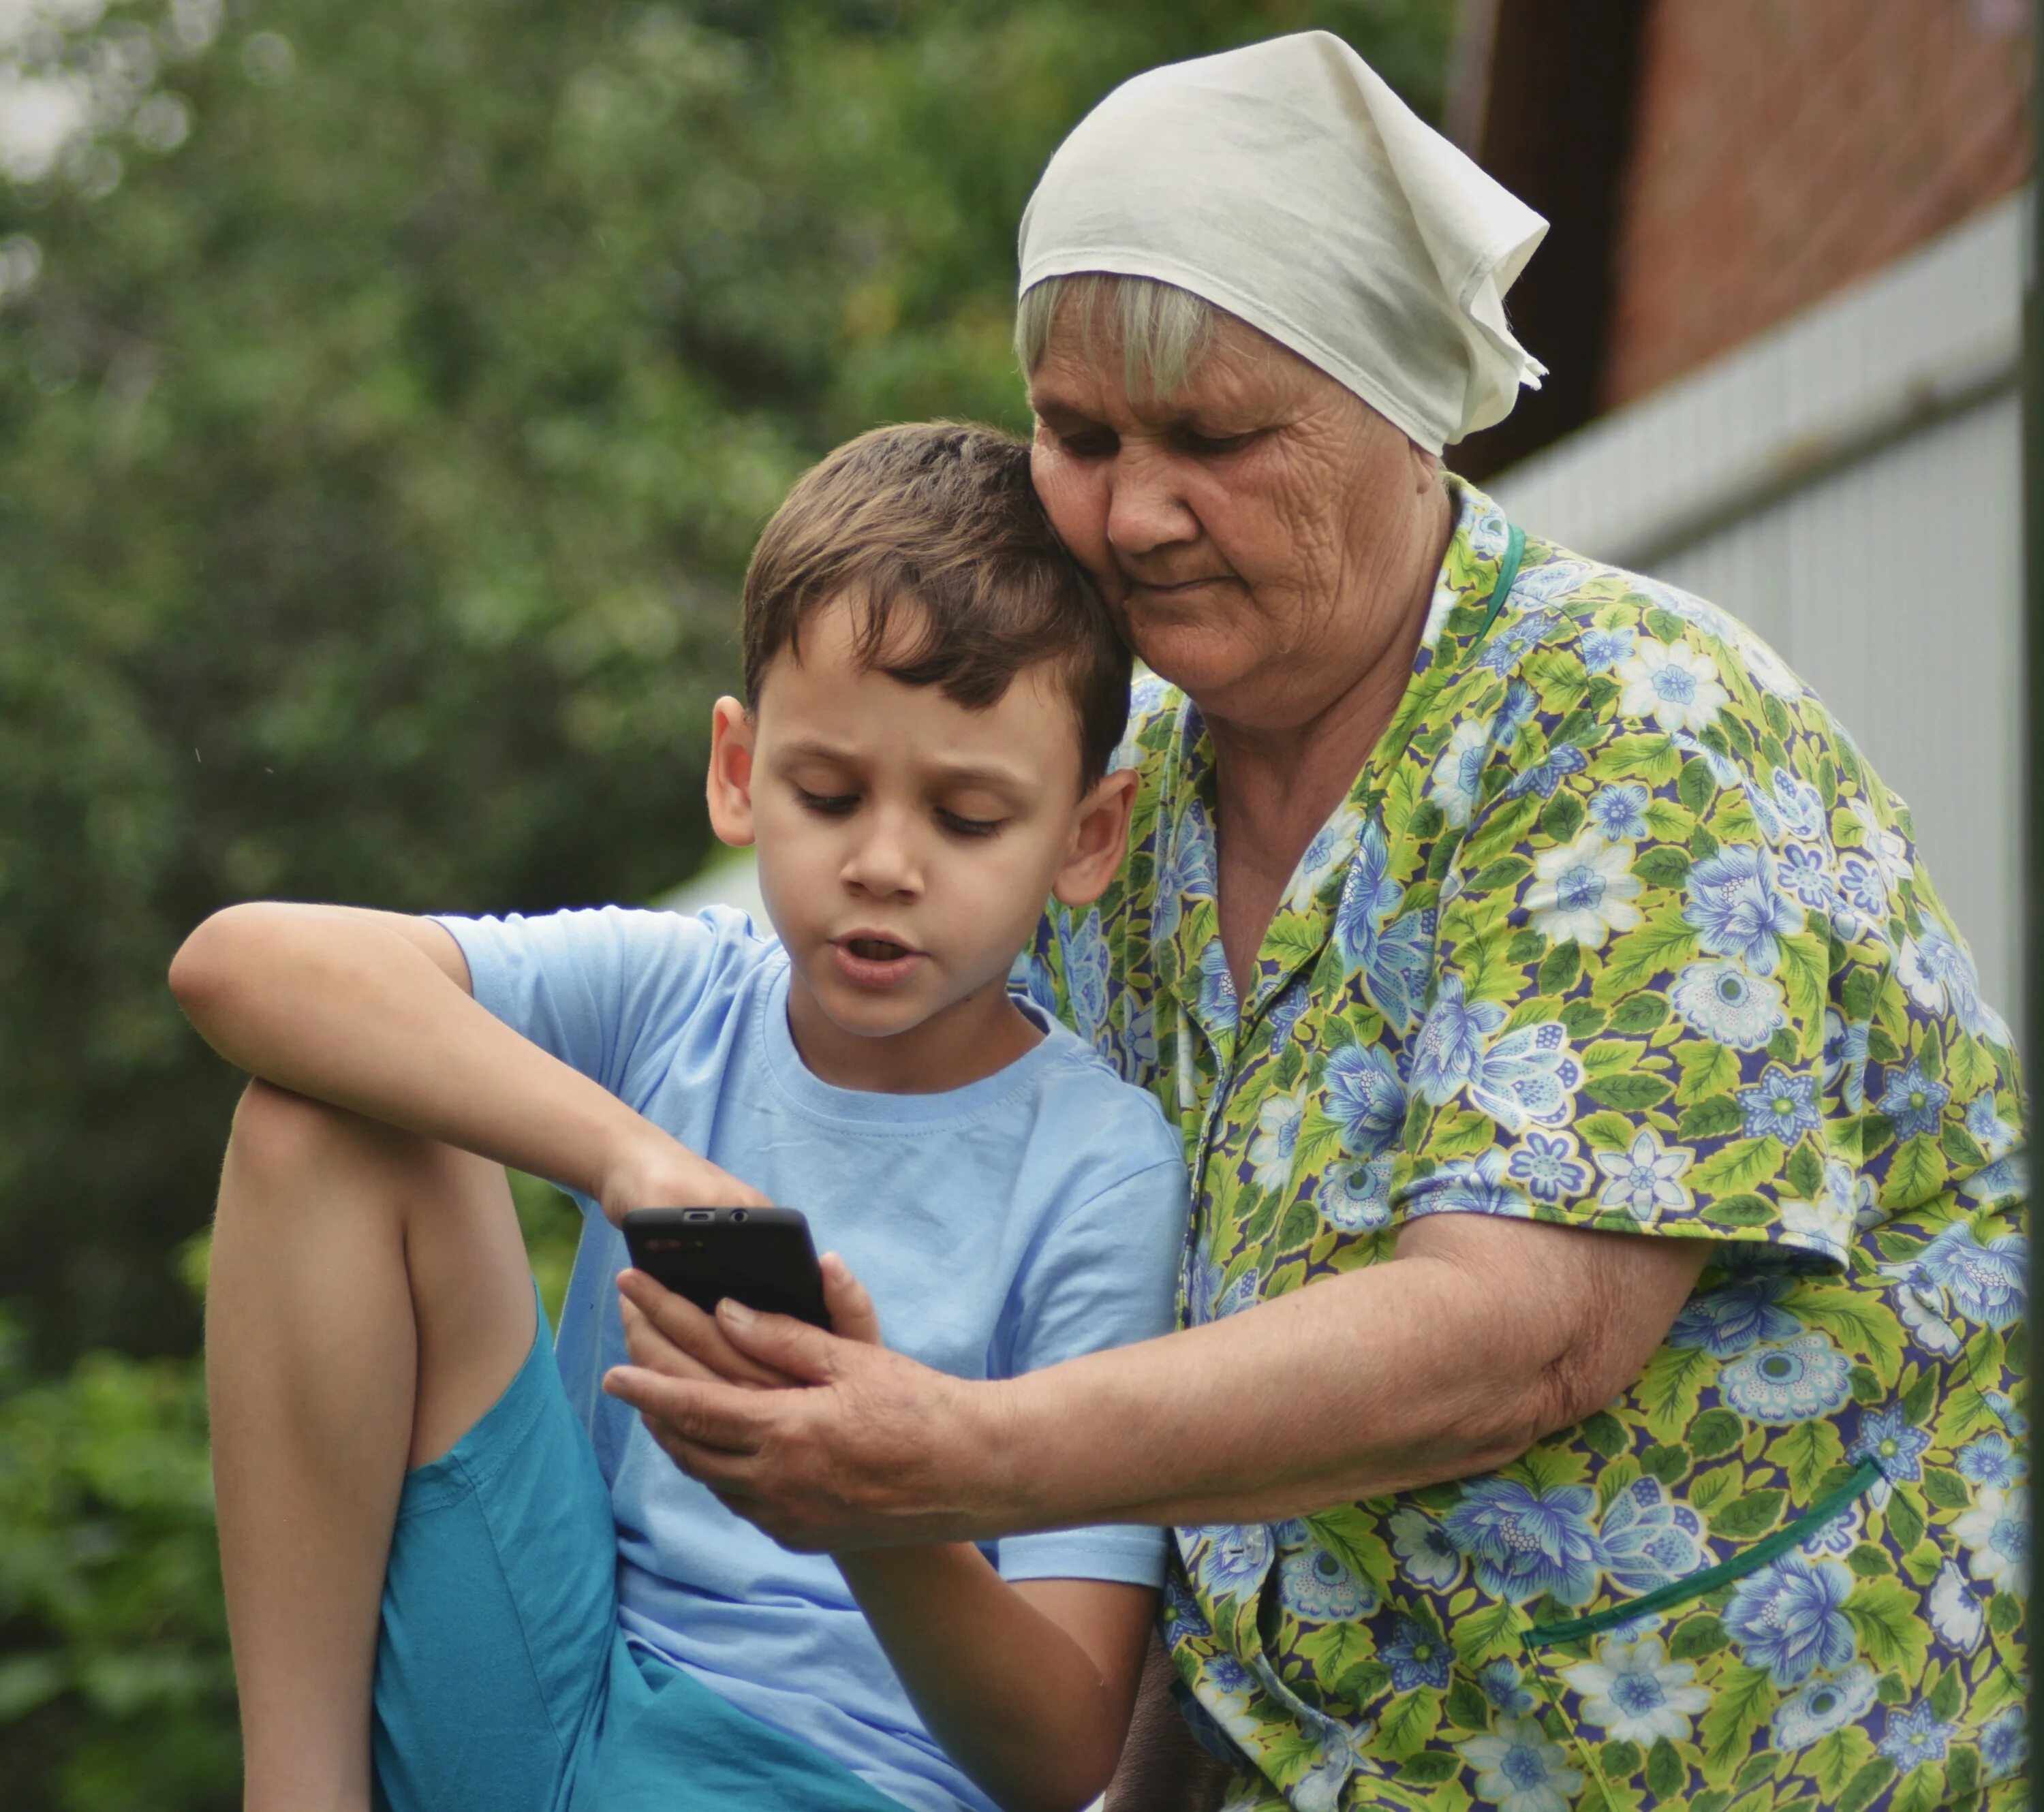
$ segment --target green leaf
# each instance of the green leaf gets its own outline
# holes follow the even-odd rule
[[[1942,1721],[1950,1722],[1956,1717],[1963,1701],[1962,1683],[1956,1668],[1938,1668],[1934,1683],[1931,1684],[1926,1695],[1934,1713]]]
[[[1427,1750],[1411,1755],[1400,1764],[1397,1772],[1399,1781],[1431,1786],[1444,1781],[1459,1772],[1463,1764],[1458,1756],[1443,1750]]]
[[[1828,985],[1828,945],[1823,939],[1807,934],[1783,937],[1777,941],[1780,956],[1778,975],[1785,989],[1792,1023],[1814,1028],[1823,1021]]]
[[[1445,813],[1437,800],[1425,797],[1414,807],[1407,821],[1406,834],[1416,841],[1426,842],[1437,836],[1446,826]]]
[[[1947,1804],[1944,1770],[1933,1764],[1921,1764],[1909,1771],[1890,1802],[1890,1812],[1933,1812]]]
[[[1743,1486],[1745,1474],[1742,1468],[1736,1461],[1702,1472],[1689,1483],[1687,1493],[1692,1507],[1707,1513],[1720,1501],[1737,1495]],[[1712,1411],[1708,1415],[1722,1415],[1727,1412]]]
[[[1749,1794],[1761,1783],[1771,1779],[1780,1768],[1782,1758],[1772,1752],[1763,1751],[1749,1758],[1739,1770],[1734,1780],[1733,1791],[1739,1794]],[[1742,1809],[1747,1802],[1742,1799],[1737,1803]]]
[[[1962,1802],[1977,1791],[1979,1783],[1979,1759],[1977,1751],[1959,1745],[1949,1750],[1946,1762],[1948,1784],[1954,1802]],[[1940,1718],[1949,1718],[1954,1714],[1940,1712]]]
[[[1558,844],[1570,843],[1582,825],[1585,811],[1580,800],[1567,791],[1558,791],[1542,812],[1539,822],[1542,833]]]
[[[1650,1429],[1664,1441],[1677,1439],[1696,1413],[1700,1391],[1705,1378],[1715,1373],[1716,1362],[1702,1349],[1678,1349],[1664,1346],[1651,1357],[1636,1388],[1638,1402],[1646,1412]]]
[[[1904,1491],[1892,1491],[1885,1512],[1888,1531],[1897,1546],[1904,1553],[1914,1548],[1924,1535],[1924,1520]]]
[[[1447,1721],[1455,1727],[1474,1732],[1487,1731],[1491,1723],[1491,1710],[1488,1699],[1473,1682],[1458,1674],[1452,1675],[1445,1706]]]
[[[1777,1173],[1784,1157],[1781,1143],[1771,1135],[1764,1134],[1758,1138],[1732,1141],[1695,1168],[1686,1180],[1700,1192],[1723,1194],[1750,1192],[1759,1184]]]
[[[1731,1451],[1741,1438],[1744,1430],[1742,1419],[1730,1411],[1716,1407],[1700,1415],[1691,1431],[1689,1445],[1699,1458],[1707,1458]]]
[[[1720,1197],[1711,1206],[1709,1219],[1734,1226],[1767,1227],[1779,1218],[1778,1206],[1763,1197],[1750,1193]]]
[[[1858,1635],[1861,1652],[1881,1671],[1898,1674],[1913,1684],[1921,1676],[1927,1657],[1929,1633],[1918,1595],[1896,1580],[1885,1579],[1862,1582],[1846,1598],[1842,1610]]]
[[[1641,995],[1630,998],[1620,1004],[1611,1016],[1611,1028],[1615,1033],[1636,1035],[1650,1031],[1665,1022],[1669,1012],[1666,1001],[1654,995]]]
[[[1646,615],[1646,624],[1653,635],[1664,643],[1673,644],[1682,639],[1685,626],[1682,619],[1664,608],[1657,606],[1649,609]]]
[[[1581,954],[1577,944],[1573,939],[1555,946],[1539,965],[1536,984],[1542,994],[1558,996],[1565,993],[1574,983],[1581,971]]]
[[[1500,1601],[1460,1619],[1448,1633],[1462,1664],[1474,1668],[1496,1656],[1516,1652],[1519,1646],[1518,1637],[1527,1621],[1520,1608],[1508,1601]]]
[[[1694,929],[1682,919],[1678,906],[1673,904],[1648,917],[1641,925],[1614,941],[1605,954],[1592,995],[1602,1004],[1611,1004],[1634,992],[1646,982],[1692,959],[1697,948]]]
[[[1681,850],[1660,844],[1643,852],[1633,863],[1633,872],[1645,885],[1677,889],[1685,885],[1691,868],[1691,858]]]
[[[1905,1419],[1911,1426],[1921,1426],[1928,1420],[1938,1391],[1938,1373],[1927,1368],[1912,1377],[1905,1372],[1902,1395]]]
[[[1890,1162],[1887,1196],[1897,1208],[1912,1207],[1927,1200],[1945,1186],[1946,1169],[1936,1143],[1928,1134],[1919,1134],[1905,1141]]]
[[[1806,1326],[1831,1334],[1847,1351],[1866,1354],[1880,1370],[1892,1376],[1902,1360],[1901,1334],[1895,1317],[1880,1299],[1861,1289],[1813,1285],[1798,1290],[1793,1311]]]
[[[1598,1752],[1602,1772],[1608,1779],[1627,1780],[1640,1768],[1642,1758],[1637,1747],[1630,1741],[1618,1740],[1604,1741]]]
[[[1687,1449],[1681,1445],[1654,1445],[1647,1448],[1640,1456],[1641,1468],[1646,1473],[1658,1479],[1665,1484],[1673,1484],[1689,1470],[1690,1459]]]
[[[1532,870],[1531,863],[1519,856],[1507,856],[1483,867],[1465,885],[1465,894],[1485,893],[1503,889],[1513,888]]]
[[[1708,859],[1717,854],[1719,847],[1719,839],[1706,825],[1700,823],[1691,834],[1688,846],[1689,853],[1695,861],[1700,862]]]
[[[1672,1086],[1665,1079],[1647,1072],[1623,1072],[1589,1077],[1584,1091],[1603,1106],[1621,1111],[1638,1112],[1656,1106],[1672,1094]]]
[[[1374,1747],[1388,1759],[1400,1762],[1421,1750],[1438,1729],[1441,1715],[1441,1694],[1431,1689],[1419,1688],[1393,1698],[1380,1715]]]
[[[1677,1136],[1683,1140],[1694,1140],[1723,1136],[1743,1125],[1743,1115],[1734,1098],[1721,1095],[1705,1098],[1685,1111],[1678,1123]]]
[[[1705,762],[1698,758],[1689,758],[1684,762],[1677,782],[1677,793],[1683,804],[1692,812],[1700,816],[1710,808],[1719,791],[1718,783]]]
[[[1578,1043],[1592,1038],[1604,1028],[1606,1021],[1604,1012],[1588,999],[1578,998],[1567,1002],[1559,1014],[1560,1021],[1569,1032],[1572,1041]]]
[[[2012,1633],[2023,1621],[2023,1607],[2020,1599],[2008,1593],[2000,1593],[1992,1596],[1988,1607],[1988,1619],[1991,1626],[1997,1633],[2006,1636]]]
[[[1879,986],[1874,970],[1862,967],[1854,969],[1846,977],[1841,991],[1841,1005],[1847,1023],[1865,1025],[1874,1017]]]
[[[1676,1055],[1682,1073],[1675,1099],[1685,1106],[1730,1090],[1739,1081],[1740,1073],[1737,1055],[1719,1043],[1700,1042],[1681,1046]]]
[[[1800,1141],[1789,1158],[1785,1173],[1786,1179],[1798,1199],[1810,1202],[1819,1199],[1824,1184],[1823,1161],[1808,1138]]]
[[[1765,1534],[1777,1526],[1785,1493],[1778,1489],[1763,1489],[1747,1492],[1712,1513],[1709,1519],[1714,1535],[1729,1539],[1747,1540]]]
[[[1992,1086],[1996,1079],[1996,1062],[1988,1050],[1972,1036],[1961,1032],[1955,1036],[1947,1057],[1948,1080],[1956,1099],[1966,1100]]]
[[[1612,1458],[1625,1451],[1629,1442],[1623,1426],[1608,1412],[1599,1411],[1580,1425],[1579,1432],[1586,1445],[1604,1457]]]
[[[1767,1669],[1736,1664],[1726,1668],[1717,1681],[1712,1705],[1704,1714],[1700,1733],[1705,1750],[1705,1766],[1715,1776],[1743,1757],[1752,1737],[1772,1714],[1777,1695]]]
[[[1956,1170],[1961,1173],[1976,1170],[1987,1163],[1986,1154],[1961,1123],[1949,1121],[1941,1128],[1939,1146]]]
[[[1676,1803],[1688,1781],[1689,1772],[1668,1739],[1664,1736],[1655,1739],[1647,1759],[1646,1782],[1649,1791],[1657,1799],[1670,1805]]]
[[[1827,1469],[1842,1461],[1842,1445],[1835,1425],[1828,1419],[1800,1422],[1776,1438],[1769,1450],[1769,1457],[1788,1472],[1792,1488],[1798,1499],[1806,1502],[1815,1495],[1815,1487]]]
[[[1616,1113],[1595,1113],[1577,1123],[1576,1130],[1591,1149],[1612,1151],[1628,1150],[1639,1130],[1635,1123]]]
[[[1793,1066],[1800,1057],[1800,1042],[1795,1031],[1786,1025],[1775,1032],[1769,1040],[1766,1048],[1769,1056],[1775,1061],[1786,1065]]]
[[[1856,1546],[1848,1558],[1849,1565],[1854,1574],[1862,1578],[1873,1578],[1894,1572],[1894,1564],[1885,1549],[1862,1542]]]
[[[1963,1511],[1971,1507],[1973,1495],[1964,1480],[1958,1473],[1938,1467],[1926,1467],[1922,1481],[1923,1493],[1932,1503],[1946,1510]]]
[[[1729,1645],[1730,1638],[1719,1617],[1707,1614],[1689,1618],[1677,1626],[1669,1638],[1669,1654],[1675,1660],[1692,1660],[1719,1652]]]
[[[1507,962],[1516,966],[1521,966],[1539,958],[1546,947],[1547,941],[1544,935],[1529,928],[1516,933],[1506,950]]]

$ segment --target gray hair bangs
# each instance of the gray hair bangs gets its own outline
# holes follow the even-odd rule
[[[1090,363],[1118,342],[1125,387],[1132,397],[1151,401],[1174,396],[1193,374],[1208,350],[1221,311],[1201,297],[1161,280],[1104,272],[1082,272],[1044,278],[1025,291],[1018,301],[1015,334],[1016,352],[1025,378],[1041,364],[1058,320],[1067,317],[1078,328],[1082,355]]]

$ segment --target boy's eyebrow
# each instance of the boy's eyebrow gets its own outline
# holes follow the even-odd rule
[[[1028,774],[999,763],[975,759],[952,760],[937,756],[924,764],[947,784],[962,785],[984,785],[1012,792],[1027,793],[1033,791],[1033,783]],[[783,745],[778,754],[781,759],[816,758],[848,766],[862,766],[861,758],[853,752],[822,740],[806,739]]]

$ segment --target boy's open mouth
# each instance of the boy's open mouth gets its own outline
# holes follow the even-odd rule
[[[908,947],[889,940],[869,937],[854,937],[844,940],[845,947],[854,955],[867,961],[878,962],[890,962],[912,954]]]

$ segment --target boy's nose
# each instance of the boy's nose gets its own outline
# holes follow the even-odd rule
[[[903,832],[903,827],[882,821],[855,846],[845,864],[843,877],[848,885],[870,895],[890,896],[920,893],[920,869],[909,839]]]

